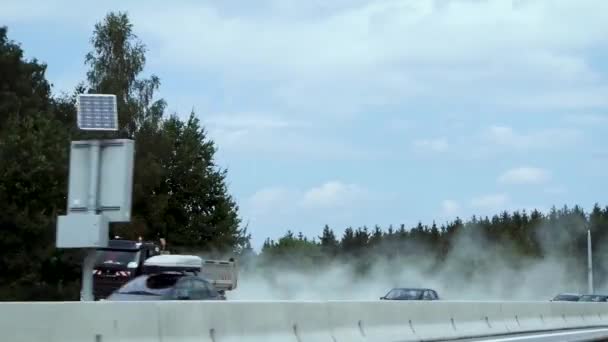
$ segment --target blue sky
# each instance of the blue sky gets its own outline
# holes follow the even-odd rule
[[[129,11],[136,33],[149,48],[146,72],[158,75],[163,83],[159,95],[169,102],[169,111],[186,116],[193,107],[219,146],[218,162],[229,169],[229,184],[258,247],[266,237],[276,238],[289,229],[317,237],[326,222],[340,232],[347,226],[428,223],[510,210],[580,204],[589,209],[595,202],[606,203],[608,152],[606,148],[608,125],[608,1],[524,0],[472,1],[408,0],[297,1],[293,0],[223,1],[160,1],[87,3],[74,1],[35,2],[2,0],[0,24],[9,26],[9,37],[22,43],[27,55],[48,63],[48,77],[57,93],[70,90],[85,77],[84,55],[90,50],[89,39],[94,25],[110,10]]]

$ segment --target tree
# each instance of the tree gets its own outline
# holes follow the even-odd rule
[[[0,132],[6,132],[10,120],[13,120],[12,124],[20,122],[20,120],[42,112],[47,112],[51,109],[50,86],[45,77],[46,65],[38,63],[35,59],[30,61],[24,60],[23,51],[19,45],[8,38],[8,29],[5,27],[0,27],[0,76],[0,124]]]
[[[110,12],[103,21],[96,24],[91,41],[94,49],[86,55],[85,61],[90,67],[87,76],[89,92],[115,94],[117,97],[121,135],[132,138],[138,129],[148,121],[158,122],[167,104],[162,100],[153,101],[154,93],[160,86],[160,79],[154,75],[147,79],[138,78],[144,69],[146,60],[146,47],[133,32],[133,27],[126,13],[116,13]]]
[[[192,113],[184,126],[177,117],[172,117],[166,123],[165,130],[173,144],[172,154],[166,166],[168,173],[167,177],[169,198],[167,208],[176,224],[175,230],[168,230],[164,233],[171,239],[183,246],[197,247],[224,250],[235,247],[242,248],[248,239],[244,231],[239,229],[240,220],[237,214],[238,207],[228,192],[225,183],[226,171],[217,168],[214,162],[215,144],[209,140],[194,113]]]
[[[260,255],[263,261],[272,268],[282,267],[292,267],[296,266],[301,269],[310,269],[314,266],[320,264],[321,250],[320,245],[303,237],[301,233],[296,236],[290,230],[276,242],[269,240],[265,242]]]
[[[7,38],[7,28],[0,28],[0,115],[0,232],[0,269],[4,270],[0,281],[0,299],[24,300],[37,299],[41,296],[48,298],[58,295],[58,281],[74,281],[74,274],[65,269],[66,273],[62,279],[44,278],[50,274],[44,271],[44,265],[61,256],[54,253],[54,231],[56,215],[64,211],[67,186],[68,129],[57,119],[56,105],[50,96],[50,86],[45,77],[46,66],[35,61],[25,61],[21,47]],[[56,267],[63,267],[56,262]]]
[[[359,253],[367,248],[369,241],[370,235],[367,227],[362,227],[364,228],[358,228],[355,233],[354,240],[354,242],[355,250]]]
[[[375,247],[381,244],[383,240],[383,233],[381,228],[377,225],[376,224],[373,231],[371,234],[369,244],[370,242],[370,245]]]
[[[145,79],[140,78],[146,62],[146,48],[133,32],[133,27],[125,13],[115,13],[111,12],[103,20],[95,25],[91,41],[94,49],[85,56],[85,63],[90,68],[87,74],[87,86],[81,86],[79,90],[83,92],[113,94],[117,96],[120,129],[118,136],[136,139],[136,147],[132,217],[132,223],[128,225],[115,225],[114,228],[124,236],[134,238],[140,235],[155,239],[154,233],[164,230],[173,223],[165,215],[169,196],[166,184],[166,161],[171,154],[171,143],[162,130],[162,119],[166,105],[163,99],[152,102],[155,92],[160,85],[160,80],[155,76]],[[117,136],[111,134],[95,134],[87,133],[85,137],[107,138]]]
[[[341,251],[346,255],[353,254],[356,250],[355,234],[353,229],[351,228],[353,227],[349,227],[347,228],[346,228],[343,234],[340,244]]]
[[[238,253],[245,247],[249,237],[244,229],[239,228],[238,206],[228,192],[226,184],[227,171],[219,168],[214,161],[216,149],[214,142],[210,140],[195,113],[191,113],[187,121],[181,121],[177,115],[164,119],[166,104],[162,99],[155,100],[155,91],[160,87],[160,79],[155,76],[145,79],[140,77],[145,67],[145,45],[137,38],[127,15],[121,12],[108,14],[101,23],[96,24],[92,39],[93,49],[86,57],[86,63],[90,68],[87,74],[89,92],[117,94],[121,136],[134,138],[136,142],[136,151],[132,224],[118,225],[116,229],[129,235],[141,235],[151,239],[166,237],[171,245],[191,250],[195,249],[223,252],[231,250]]]
[[[319,238],[320,243],[322,252],[327,256],[334,257],[338,253],[339,243],[332,229],[326,224],[323,229],[322,234]]]

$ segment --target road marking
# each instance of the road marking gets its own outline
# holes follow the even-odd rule
[[[528,336],[508,337],[495,339],[483,340],[481,341],[488,342],[497,342],[518,341],[536,339],[541,338],[556,337],[574,335],[583,334],[587,334],[600,332],[604,332],[608,333],[607,327],[602,329],[584,330],[578,331],[574,331],[555,333],[538,334],[534,335]]]

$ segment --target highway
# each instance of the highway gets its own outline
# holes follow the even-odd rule
[[[585,341],[601,341],[608,340],[608,328],[592,328],[588,329],[576,329],[556,331],[546,332],[539,332],[522,334],[518,334],[480,338],[468,339],[459,339],[454,341],[463,342],[514,342],[518,341],[527,342],[545,342],[562,341],[566,342]]]

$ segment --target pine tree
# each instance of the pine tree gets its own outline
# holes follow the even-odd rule
[[[380,227],[381,226],[375,225],[374,229],[370,237],[370,241],[369,242],[370,246],[374,246],[375,247],[381,244],[383,240],[383,233]]]
[[[351,227],[347,227],[349,228],[346,228],[343,234],[342,238],[340,242],[340,246],[341,250],[345,255],[349,255],[355,252],[356,248],[355,238],[354,231]]]
[[[328,225],[325,225],[321,236],[319,237],[322,250],[325,254],[331,256],[335,256],[338,250],[339,243],[336,237],[334,232],[330,228]]]

